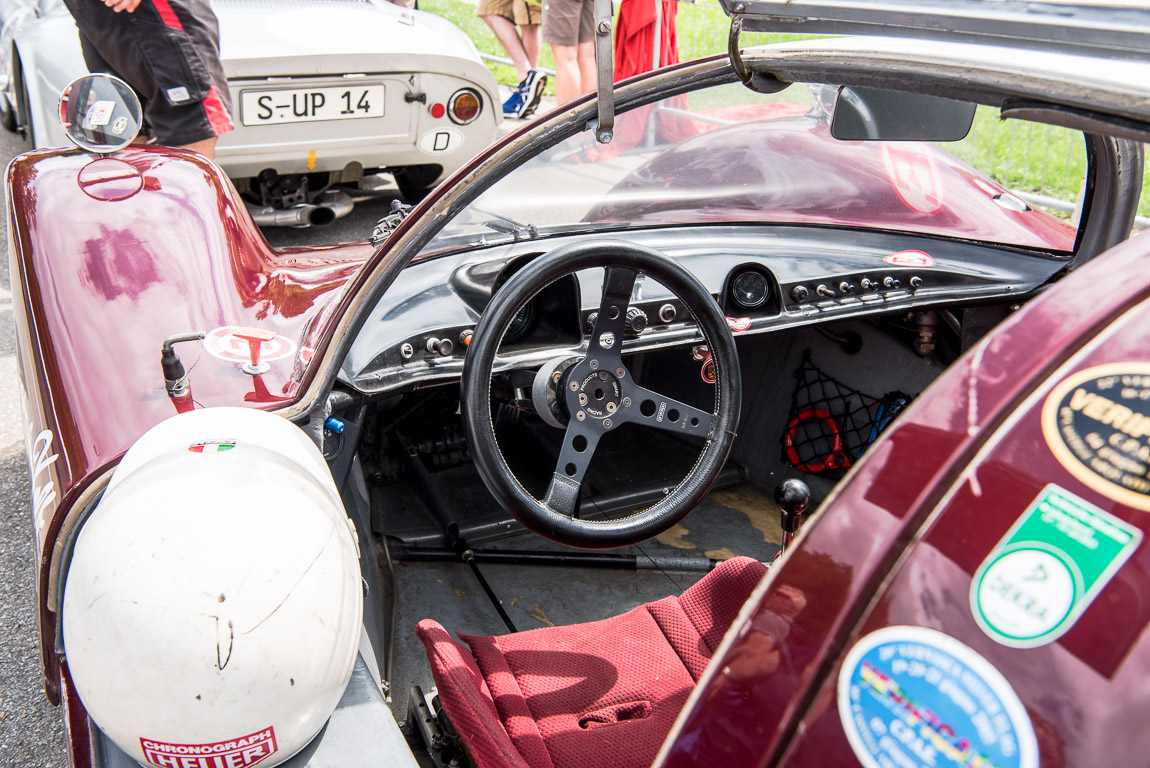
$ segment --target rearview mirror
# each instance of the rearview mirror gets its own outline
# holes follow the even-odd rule
[[[877,140],[958,141],[966,136],[972,126],[976,104],[932,96],[871,88],[843,86],[839,90],[835,103],[830,132],[835,138],[845,140]]]
[[[64,89],[59,102],[59,115],[68,138],[80,148],[96,153],[104,154],[114,152],[131,144],[139,134],[142,120],[142,108],[134,90],[120,79],[106,74],[89,74],[75,80]]]

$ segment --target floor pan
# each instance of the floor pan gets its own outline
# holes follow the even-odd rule
[[[746,554],[769,563],[778,551],[781,535],[778,509],[771,498],[746,484],[713,492],[684,521],[652,540],[613,552],[635,555],[636,569],[573,567],[569,565],[483,565],[481,570],[518,630],[598,620],[630,609],[640,604],[682,592],[705,575],[705,562]],[[414,635],[414,627],[423,618],[434,618],[452,632],[481,635],[503,634],[508,631],[469,567],[459,562],[394,562],[399,605],[394,642],[391,688],[392,706],[400,720],[406,715],[408,691],[413,684],[429,690],[433,685],[423,648]],[[498,550],[564,553],[579,552],[549,542],[530,532],[498,540]]]

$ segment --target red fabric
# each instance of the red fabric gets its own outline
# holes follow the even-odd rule
[[[166,26],[180,30],[184,29],[177,15],[167,0],[153,0],[153,4],[161,19]]]
[[[652,70],[654,27],[656,16],[656,2],[661,2],[662,18],[660,25],[659,67],[679,63],[676,26],[677,12],[677,0],[622,0],[616,24],[616,34],[614,55],[615,65],[614,80],[618,82],[628,77]]]
[[[472,656],[464,647],[452,640],[442,626],[431,620],[423,620],[416,627],[416,635],[425,645],[433,675],[436,681],[441,702],[448,712],[452,723],[462,734],[477,765],[481,768],[531,768],[516,751],[500,721],[487,686]]]
[[[234,130],[233,124],[214,84],[202,103],[206,112],[212,130],[217,137]]]
[[[678,598],[669,597],[605,620],[494,637],[460,636],[471,647],[471,655],[432,620],[421,622],[416,632],[427,648],[443,707],[480,768],[519,766],[546,768],[648,768],[723,635],[765,570],[763,564],[746,557],[728,560]],[[508,748],[515,750],[514,761],[505,755]]]

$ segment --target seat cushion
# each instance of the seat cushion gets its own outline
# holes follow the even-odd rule
[[[480,768],[509,766],[539,768],[648,768],[686,700],[736,614],[766,570],[762,564],[749,558],[736,558],[725,562],[682,595],[639,606],[624,614],[594,622],[558,627],[550,627],[501,636],[461,636],[471,652],[452,640],[438,623],[426,619],[418,625],[417,634],[426,646],[443,707]]]

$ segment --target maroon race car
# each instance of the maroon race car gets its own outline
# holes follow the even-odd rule
[[[944,4],[735,2],[730,54],[654,72],[554,111],[488,149],[412,211],[397,205],[368,241],[323,247],[270,248],[219,168],[193,152],[126,145],[140,114],[115,81],[96,77],[72,85],[61,112],[84,150],[38,150],[15,159],[6,173],[15,319],[32,485],[45,691],[64,716],[72,765],[231,768],[242,766],[862,766],[869,768],[1143,766],[1150,749],[1142,675],[1150,672],[1150,557],[1144,542],[1150,490],[1150,280],[1139,266],[1150,246],[1129,236],[1136,221],[1150,121],[1150,12],[1116,7],[958,0]],[[1063,207],[1028,186],[1004,158],[999,123],[1031,131],[1072,178]],[[773,29],[838,36],[740,50],[740,33]]]

